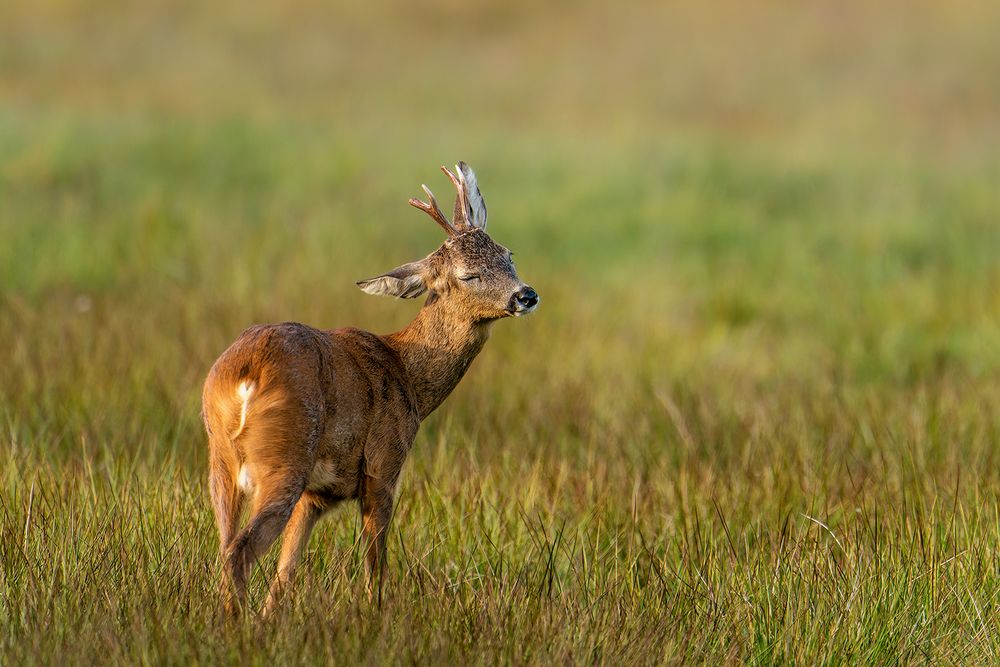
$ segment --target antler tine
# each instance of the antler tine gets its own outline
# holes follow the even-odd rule
[[[446,167],[442,165],[441,169],[450,179],[457,191],[457,195],[453,215],[455,226],[459,228],[469,228],[468,206],[464,184],[459,176],[457,176]]]
[[[428,214],[435,222],[445,230],[449,237],[457,236],[458,232],[452,224],[448,220],[439,207],[433,194],[425,184],[421,186],[426,194],[430,203],[425,203],[418,199],[414,198],[409,199],[408,203],[412,206],[421,210]]]

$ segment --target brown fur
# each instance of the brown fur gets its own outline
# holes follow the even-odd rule
[[[323,331],[298,323],[253,326],[245,331],[214,363],[203,388],[203,414],[209,437],[211,497],[217,520],[225,572],[222,586],[229,609],[242,609],[250,568],[284,530],[279,566],[265,609],[270,610],[293,579],[294,570],[319,516],[342,500],[357,499],[361,506],[369,584],[378,583],[384,565],[386,536],[399,474],[421,422],[451,393],[483,346],[495,319],[532,311],[538,296],[518,279],[508,252],[485,233],[481,226],[457,219],[456,233],[428,257],[358,285],[367,291],[409,297],[428,291],[427,301],[414,320],[401,331],[383,336],[352,328]],[[250,500],[249,520],[240,531],[237,524],[245,500]],[[252,486],[249,492],[239,486],[243,469]],[[240,393],[240,387],[249,387],[248,399]]]

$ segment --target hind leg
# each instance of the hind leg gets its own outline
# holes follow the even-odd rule
[[[243,495],[236,485],[235,473],[221,456],[213,452],[210,457],[209,490],[219,533],[220,545],[220,552],[225,552],[236,532],[237,524],[243,503]]]
[[[245,497],[236,485],[235,472],[222,455],[218,446],[213,446],[210,451],[209,489],[219,534],[220,547],[219,552],[224,560],[227,556],[231,542],[237,530],[239,517]],[[229,606],[228,594],[232,587],[228,568],[224,568],[220,588],[227,606]]]
[[[324,511],[306,494],[299,499],[293,510],[283,537],[277,574],[270,588],[268,597],[264,607],[264,615],[267,616],[275,611],[283,595],[292,584],[296,568],[303,552],[307,545],[313,528]]]
[[[255,479],[254,500],[249,519],[245,528],[234,537],[229,547],[226,565],[232,586],[233,602],[230,606],[237,613],[242,610],[245,603],[248,576],[255,562],[264,555],[287,524],[306,484],[304,475],[282,471],[268,475],[259,481]]]

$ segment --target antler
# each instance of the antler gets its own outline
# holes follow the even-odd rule
[[[409,199],[408,203],[412,206],[421,210],[428,214],[435,222],[445,230],[449,237],[453,237],[458,235],[458,231],[446,217],[440,209],[433,194],[425,184],[421,186],[429,199],[429,203],[425,203],[415,198]]]
[[[440,169],[446,174],[456,189],[457,193],[454,209],[453,221],[449,222],[439,207],[432,193],[425,184],[421,186],[428,197],[430,203],[426,203],[414,198],[409,199],[409,204],[425,212],[452,237],[476,228],[484,229],[486,225],[486,207],[478,187],[475,174],[465,162],[461,162],[456,167],[457,175],[444,166]]]

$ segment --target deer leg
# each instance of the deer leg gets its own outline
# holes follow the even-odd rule
[[[237,487],[233,472],[216,447],[212,447],[210,458],[209,489],[219,534],[220,549],[219,553],[225,558],[236,530],[244,499],[243,495]],[[224,567],[220,588],[223,594],[231,588],[232,584],[228,569]]]
[[[220,547],[220,552],[225,552],[229,545],[234,535],[242,504],[243,496],[237,487],[231,471],[222,464],[213,460],[211,466],[209,480],[210,495],[219,533]]]
[[[245,603],[248,576],[256,560],[264,555],[287,524],[304,487],[305,479],[287,478],[264,480],[255,491],[254,501],[248,524],[231,542],[228,553],[227,566],[232,584],[233,599],[227,600],[227,606],[232,613],[239,614]]]
[[[377,591],[379,604],[381,605],[381,588],[385,565],[386,545],[390,520],[392,516],[396,479],[386,480],[366,475],[361,500],[361,506],[365,547],[365,555],[368,578],[367,586],[370,598],[373,593],[373,589]]]
[[[307,494],[300,497],[293,510],[284,533],[278,567],[278,571],[271,585],[263,613],[264,616],[272,614],[276,609],[283,595],[290,587],[293,581],[297,565],[308,542],[313,528],[323,511]]]

